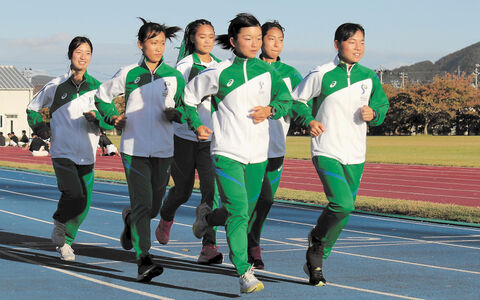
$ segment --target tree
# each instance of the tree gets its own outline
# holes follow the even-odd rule
[[[436,122],[445,124],[453,121],[456,117],[458,112],[464,108],[467,102],[473,100],[476,90],[470,85],[471,79],[463,75],[459,76],[447,74],[447,75],[435,77],[433,83],[425,85],[416,84],[408,87],[409,92],[413,97],[411,105],[412,109],[422,118],[424,134],[428,134],[429,129],[436,125]]]

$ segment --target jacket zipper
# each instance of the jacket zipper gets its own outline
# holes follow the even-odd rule
[[[245,80],[246,94],[248,97],[248,86],[247,81],[248,83],[247,68],[247,59],[245,59],[243,64],[244,80]],[[250,130],[247,129],[247,140],[251,140],[250,137]],[[248,157],[248,164],[250,161],[250,157]],[[253,120],[252,121],[253,123]]]

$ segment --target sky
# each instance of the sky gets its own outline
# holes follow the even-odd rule
[[[398,1],[356,0],[325,1],[319,0],[282,0],[204,1],[178,0],[104,1],[100,0],[64,1],[50,0],[44,1],[19,0],[2,3],[2,16],[0,20],[0,65],[13,65],[20,71],[31,67],[33,74],[62,75],[68,70],[69,64],[67,53],[69,43],[74,36],[81,35],[89,37],[93,44],[93,55],[88,72],[101,81],[109,79],[120,67],[136,63],[142,55],[136,44],[136,35],[142,23],[136,17],[142,17],[150,21],[183,27],[195,19],[204,18],[211,21],[217,34],[227,33],[228,23],[237,13],[246,12],[254,14],[261,23],[277,19],[285,29],[284,49],[280,57],[286,63],[296,67],[304,76],[314,67],[331,61],[337,55],[333,45],[334,32],[339,25],[346,22],[360,23],[365,29],[366,50],[361,64],[373,69],[390,69],[426,60],[435,61],[448,54],[480,41],[478,26],[480,14],[480,1],[466,0],[449,1],[443,0],[406,0]],[[164,56],[167,63],[174,66],[183,31],[178,38],[168,42]],[[230,57],[230,53],[215,47],[212,53],[222,59]]]

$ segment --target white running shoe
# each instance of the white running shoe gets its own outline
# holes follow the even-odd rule
[[[245,274],[241,275],[239,279],[240,287],[240,292],[243,293],[251,293],[260,291],[264,289],[264,284],[260,281],[254,276],[252,268],[249,268]]]
[[[62,247],[65,243],[65,239],[66,225],[56,220],[54,220],[54,226],[51,237],[53,243],[58,247]]]
[[[60,258],[65,261],[75,261],[75,257],[74,252],[70,245],[66,243],[63,243],[65,244],[61,247],[56,246],[56,251],[60,254]]]

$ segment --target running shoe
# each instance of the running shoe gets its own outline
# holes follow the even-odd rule
[[[260,281],[254,276],[252,268],[249,268],[245,274],[241,275],[239,279],[240,287],[240,292],[243,293],[251,293],[260,291],[264,289],[264,284]]]
[[[161,218],[155,232],[155,235],[157,239],[160,244],[167,245],[169,241],[170,234],[171,228],[173,224],[174,221],[165,221],[165,220]]]
[[[205,203],[203,203],[196,207],[196,218],[193,224],[192,229],[194,234],[198,239],[202,238],[205,234],[209,226],[207,222],[206,217],[211,211],[211,208]]]
[[[222,264],[223,260],[223,255],[222,253],[218,251],[218,246],[212,245],[204,245],[202,248],[200,255],[198,258],[197,263],[202,264],[208,265],[213,264]]]
[[[65,243],[65,239],[66,225],[56,220],[54,220],[54,228],[52,232],[51,238],[53,243],[58,247],[62,247]]]
[[[131,208],[127,207],[123,209],[122,213],[122,217],[124,224],[124,229],[120,237],[120,241],[122,246],[125,250],[129,250],[133,248],[132,242],[131,239],[131,230],[129,225],[127,221],[128,217],[128,216],[131,212]]]
[[[264,269],[264,263],[261,256],[261,250],[260,246],[256,246],[254,247],[248,248],[248,262],[253,265],[255,269]]]
[[[56,251],[60,254],[60,258],[65,261],[75,261],[75,257],[74,252],[70,245],[66,243],[64,243],[64,245],[60,247],[58,246],[56,247]]]
[[[154,277],[158,276],[163,273],[163,267],[160,265],[153,262],[152,257],[149,253],[148,255],[141,257],[138,263],[138,274],[136,280],[138,282],[149,283]]]
[[[303,268],[305,272],[309,277],[309,284],[316,286],[326,286],[326,280],[323,275],[322,265],[323,263],[323,256],[324,252],[321,242],[312,237],[311,232],[308,237],[308,241],[309,243],[308,248],[306,254],[306,262]]]

